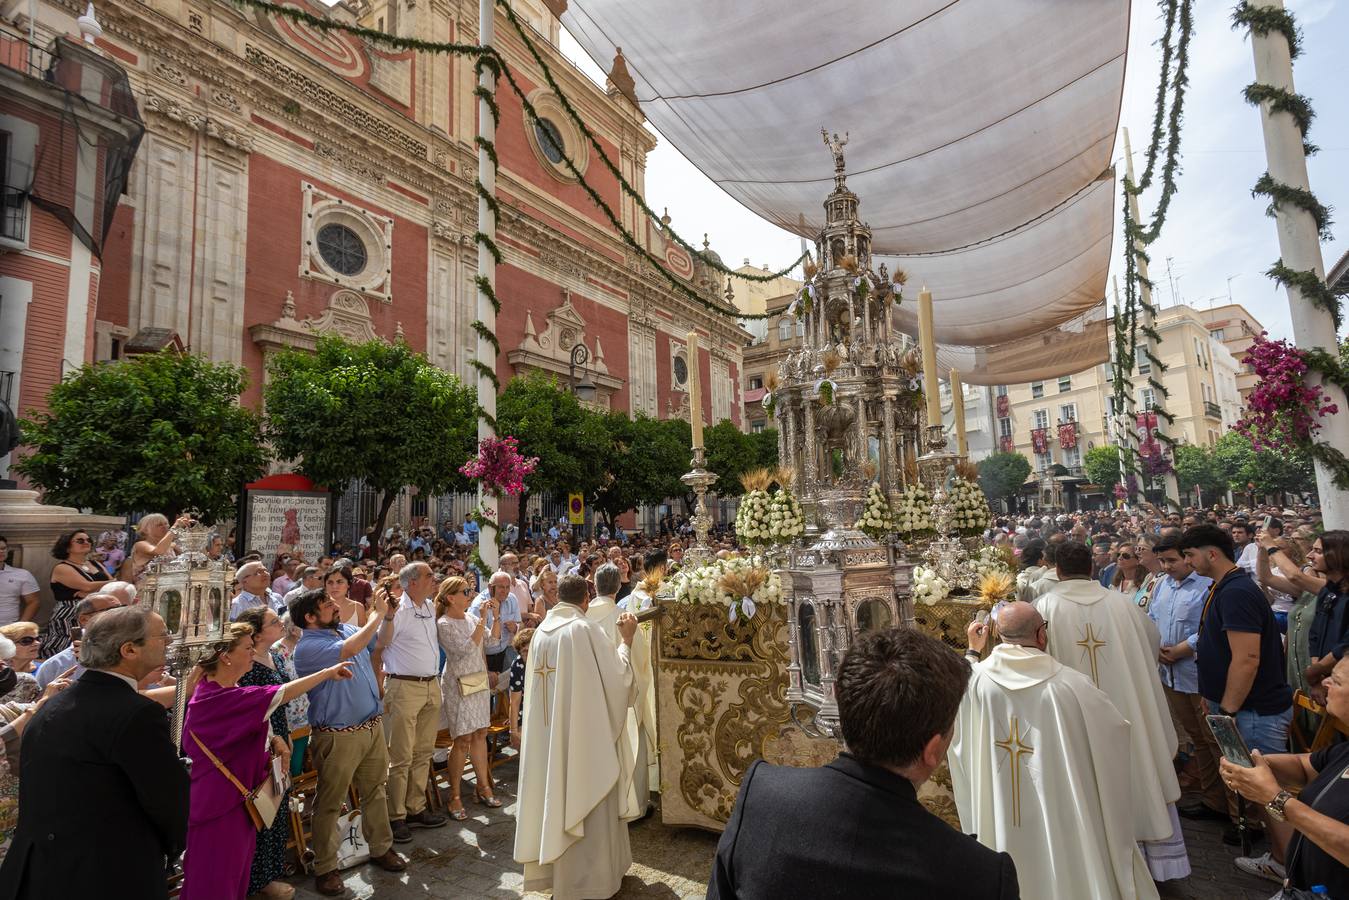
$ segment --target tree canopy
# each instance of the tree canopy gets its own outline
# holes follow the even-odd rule
[[[13,467],[44,492],[46,502],[88,509],[101,514],[159,511],[173,517],[184,510],[196,510],[208,521],[229,517],[242,484],[262,476],[268,461],[258,415],[237,403],[247,378],[244,368],[210,362],[199,356],[165,351],[107,363],[87,364],[67,375],[48,395],[47,410],[21,423],[27,452]]]
[[[1104,488],[1111,488],[1120,481],[1120,449],[1114,445],[1101,445],[1088,450],[1083,459],[1084,473],[1090,482]]]
[[[476,405],[473,391],[455,376],[438,368],[400,341],[392,344],[377,340],[357,344],[336,336],[323,336],[313,354],[293,349],[279,353],[269,364],[269,381],[264,391],[267,412],[266,433],[279,459],[295,463],[299,472],[339,495],[357,478],[382,494],[375,526],[382,533],[388,511],[399,492],[410,484],[426,495],[466,489],[468,482],[457,470],[476,449]]]
[[[1003,451],[992,454],[978,463],[979,484],[988,499],[993,501],[1016,497],[1032,470],[1031,462],[1023,455],[1016,452]]]
[[[1197,489],[1204,496],[1212,498],[1226,491],[1228,486],[1228,480],[1224,473],[1222,464],[1211,447],[1185,444],[1176,445],[1174,453],[1176,474],[1179,488],[1183,491],[1191,491]]]

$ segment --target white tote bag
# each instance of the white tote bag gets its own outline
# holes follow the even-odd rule
[[[362,831],[362,813],[358,810],[354,810],[338,817],[336,826],[338,841],[338,870],[347,869],[367,862],[370,858],[370,849]]]

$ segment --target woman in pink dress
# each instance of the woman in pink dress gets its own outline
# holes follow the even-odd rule
[[[192,760],[189,823],[180,900],[241,900],[246,896],[251,862],[258,834],[247,812],[242,794],[217,767],[203,747],[208,749],[249,790],[261,784],[268,772],[272,739],[269,717],[277,708],[326,680],[352,678],[349,660],[302,678],[279,685],[239,687],[236,682],[253,667],[254,631],[248,624],[228,624],[225,637],[194,671],[195,690],[188,704],[182,736],[183,749]]]

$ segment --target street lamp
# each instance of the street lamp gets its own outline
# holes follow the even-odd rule
[[[590,357],[588,349],[583,343],[578,343],[570,349],[569,366],[569,380],[572,391],[579,401],[587,404],[595,401],[597,390],[585,367]],[[582,375],[580,382],[576,381],[575,370],[581,367]]]

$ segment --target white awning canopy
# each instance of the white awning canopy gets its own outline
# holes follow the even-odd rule
[[[569,0],[561,20],[593,58],[607,64],[621,45],[642,109],[656,129],[707,175],[754,212],[790,231],[812,237],[823,221],[822,204],[832,185],[832,157],[821,141],[820,128],[847,135],[848,187],[859,196],[877,257],[910,273],[908,297],[925,283],[934,294],[937,339],[958,354],[1052,331],[1103,302],[1113,231],[1114,184],[1110,164],[1122,97],[1129,22],[1129,0],[909,0],[900,4],[845,0],[823,5],[754,0],[733,4],[703,0]],[[1011,381],[1011,370],[979,372],[962,368],[972,380]],[[902,308],[901,327],[913,333],[916,317]],[[1107,358],[1104,339],[1088,366]],[[980,353],[991,367],[1003,353]]]

